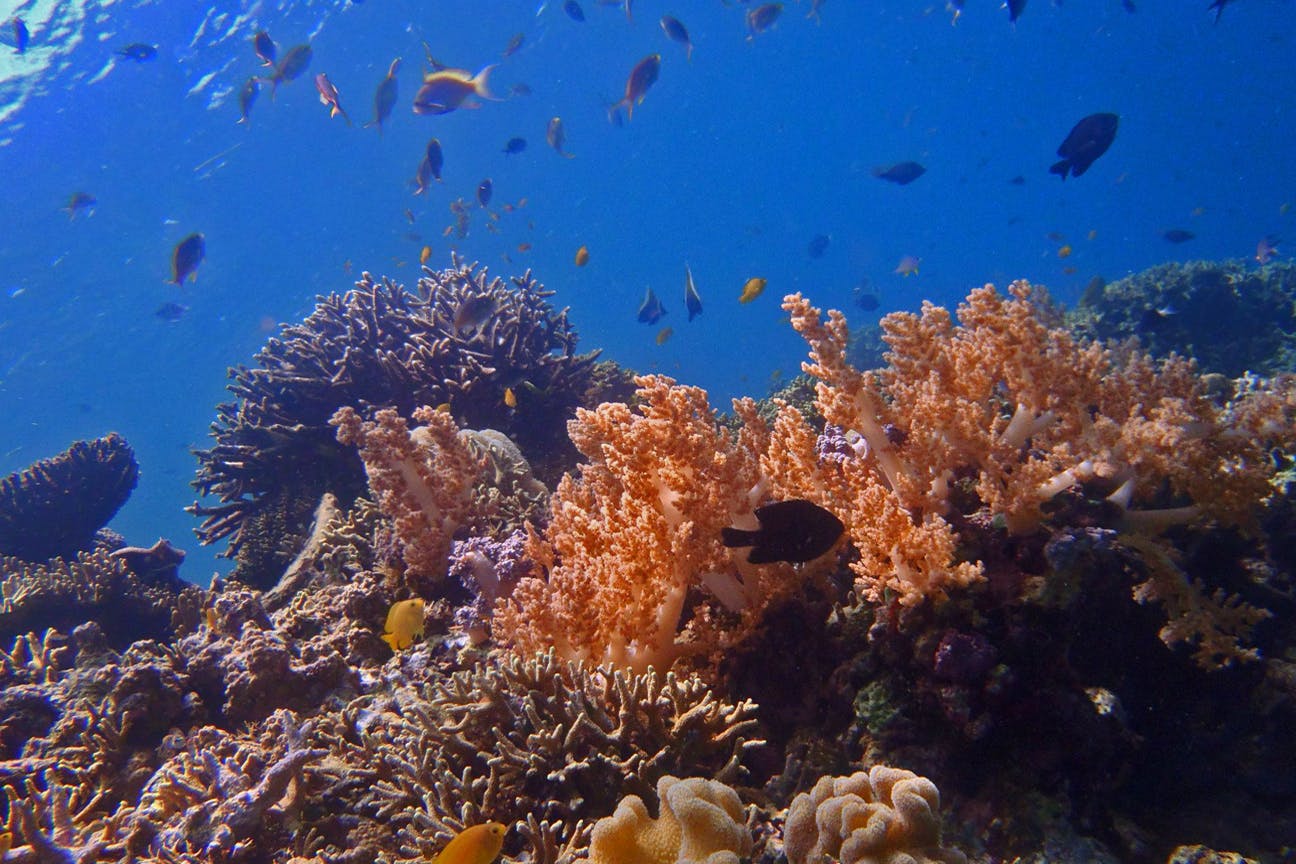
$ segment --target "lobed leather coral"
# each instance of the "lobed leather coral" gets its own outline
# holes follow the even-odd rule
[[[867,772],[861,771],[846,777],[822,777],[809,793],[798,793],[789,807],[784,833],[784,848],[789,864],[926,864],[963,864],[967,858],[957,850],[944,848],[941,843],[940,800],[938,789],[930,780],[903,769],[874,764]]]
[[[304,323],[287,326],[256,355],[254,366],[230,369],[232,400],[220,405],[212,429],[214,447],[196,453],[200,464],[194,485],[202,496],[215,496],[215,503],[197,502],[189,510],[204,519],[198,533],[204,544],[229,540],[228,556],[246,559],[252,584],[270,584],[290,559],[321,494],[333,491],[345,505],[363,490],[363,475],[358,458],[335,439],[327,423],[338,408],[349,405],[365,418],[386,407],[408,418],[417,406],[447,404],[459,424],[476,427],[499,423],[505,388],[512,387],[522,406],[501,431],[513,437],[534,463],[538,454],[566,454],[562,423],[590,386],[595,353],[575,354],[576,333],[564,311],[555,311],[547,301],[551,295],[527,273],[507,282],[455,257],[451,268],[439,272],[427,270],[411,289],[366,273],[350,292],[322,297]],[[456,326],[468,304],[487,310],[475,326]],[[286,549],[266,544],[265,535],[292,538]]]
[[[621,801],[612,815],[597,822],[592,832],[589,853],[590,864],[736,864],[751,852],[752,838],[745,824],[744,809],[736,792],[719,781],[701,778],[682,779],[668,775],[658,779],[657,788],[660,816],[653,820],[641,798],[632,794]]]

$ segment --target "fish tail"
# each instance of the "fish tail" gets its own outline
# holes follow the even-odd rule
[[[496,68],[498,64],[488,64],[479,71],[471,80],[473,91],[478,97],[493,101],[502,101],[490,91],[488,85],[488,79],[491,72]]]
[[[1049,169],[1049,173],[1056,174],[1060,176],[1062,180],[1066,179],[1071,164],[1069,161],[1064,159],[1052,165]]]
[[[623,107],[627,107],[627,113],[632,112],[633,104],[631,100],[623,99],[610,105],[607,109],[607,114],[609,123],[616,123],[615,117],[617,112]]]
[[[756,546],[759,536],[759,531],[742,529],[731,527],[723,527],[722,532],[722,544],[728,548]]]

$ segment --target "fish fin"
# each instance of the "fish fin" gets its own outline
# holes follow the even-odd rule
[[[398,637],[394,634],[388,633],[383,633],[380,638],[394,651],[400,650]]]
[[[1064,159],[1052,165],[1049,169],[1049,173],[1056,174],[1060,176],[1064,181],[1066,178],[1071,165],[1070,160]]]
[[[723,527],[721,533],[723,545],[730,548],[739,547],[756,547],[760,531],[756,530],[750,530],[731,527]]]
[[[747,563],[756,565],[776,562],[784,560],[771,552],[771,551],[759,545],[754,545],[747,555]]]
[[[479,71],[471,80],[473,91],[478,97],[492,101],[503,101],[489,90],[488,83],[488,79],[490,74],[499,64],[488,64]]]

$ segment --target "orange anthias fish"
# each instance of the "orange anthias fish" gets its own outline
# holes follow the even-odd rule
[[[590,253],[587,246],[582,245],[576,252],[574,262],[577,267],[583,267],[589,262]]]
[[[320,102],[330,108],[330,118],[341,115],[349,126],[351,122],[347,114],[340,104],[340,94],[337,88],[329,79],[325,73],[320,73],[315,76],[315,83],[319,94]]]
[[[642,102],[647,92],[656,81],[660,72],[661,54],[652,54],[642,59],[632,70],[627,79],[623,99],[608,108],[609,119],[611,123],[617,111],[625,107],[627,119],[631,119],[634,107]]]
[[[413,108],[414,113],[422,115],[437,115],[449,113],[461,107],[469,97],[474,96],[485,99],[496,100],[487,87],[488,76],[496,65],[492,64],[483,68],[475,76],[463,69],[441,69],[425,76],[423,85],[415,96]]]
[[[496,821],[467,827],[453,838],[439,854],[432,860],[432,864],[491,864],[500,853],[507,828]]]

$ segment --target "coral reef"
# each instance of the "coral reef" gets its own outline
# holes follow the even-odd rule
[[[576,335],[564,312],[555,312],[547,301],[551,295],[527,273],[508,282],[455,259],[450,270],[425,272],[412,289],[365,274],[352,291],[322,298],[303,324],[287,326],[256,355],[256,366],[230,369],[232,400],[219,406],[213,427],[214,447],[197,453],[200,466],[194,485],[202,496],[216,496],[216,503],[197,502],[189,509],[204,520],[198,534],[205,544],[229,539],[227,554],[246,562],[236,576],[264,588],[277,579],[299,544],[316,502],[328,491],[347,504],[363,489],[363,471],[353,452],[336,441],[327,422],[340,407],[351,407],[364,417],[388,407],[407,419],[416,407],[447,405],[457,424],[470,427],[494,426],[515,440],[541,472],[564,468],[570,450],[561,436],[566,414],[588,396],[595,354],[575,354]],[[469,303],[487,308],[485,318],[474,326],[456,326]],[[505,417],[500,409],[506,387],[517,393],[518,411]],[[265,535],[291,539],[287,547],[264,545]]]
[[[647,807],[638,796],[628,796],[619,803],[614,814],[596,822],[591,835],[589,858],[590,864],[736,864],[751,852],[752,838],[746,827],[742,803],[733,789],[718,781],[699,778],[681,779],[668,775],[658,779],[657,788],[660,816],[656,819],[651,818]]]
[[[129,497],[138,480],[138,467],[132,448],[120,435],[111,434],[91,441],[77,441],[61,454],[37,462],[25,469],[0,480],[0,555],[16,557],[31,562],[40,562],[59,557],[69,558],[91,549],[97,532],[108,523]]]
[[[789,806],[783,846],[790,864],[825,864],[830,860],[848,864],[899,864],[903,862],[961,864],[967,859],[960,851],[941,847],[940,796],[934,783],[909,771],[876,764],[867,771],[860,771],[847,777],[822,777],[810,792],[797,795]]]

